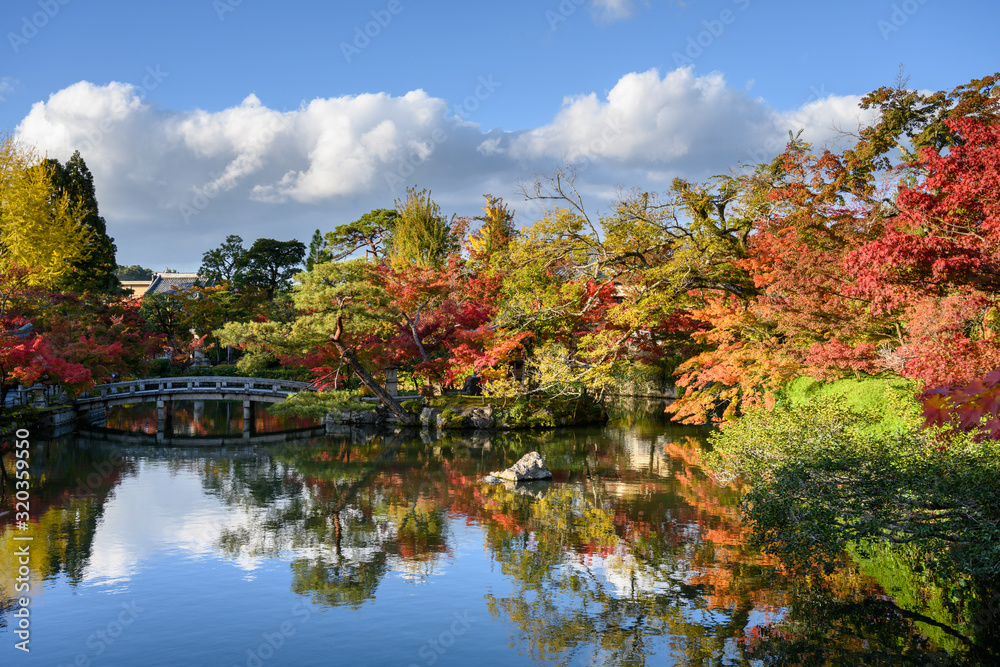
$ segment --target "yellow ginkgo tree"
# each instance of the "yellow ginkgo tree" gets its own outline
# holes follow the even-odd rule
[[[5,270],[13,266],[33,267],[32,281],[37,284],[46,285],[55,283],[60,277],[73,270],[73,264],[87,255],[88,242],[92,233],[89,227],[81,224],[83,213],[74,206],[67,195],[55,196],[51,181],[51,170],[32,147],[25,146],[9,135],[0,135],[0,269]]]

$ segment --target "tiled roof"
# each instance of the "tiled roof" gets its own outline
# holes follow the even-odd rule
[[[164,294],[193,287],[196,281],[200,281],[202,285],[207,284],[207,279],[196,273],[155,273],[151,283],[144,294]]]

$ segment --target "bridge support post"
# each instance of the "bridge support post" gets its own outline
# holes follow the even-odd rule
[[[248,439],[252,435],[254,422],[254,413],[253,402],[249,400],[243,400],[243,437]]]
[[[169,397],[164,399],[157,399],[157,434],[159,439],[160,433],[168,436],[172,433],[172,425],[173,410],[172,401]]]

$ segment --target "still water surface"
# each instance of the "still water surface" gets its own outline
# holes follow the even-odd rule
[[[280,445],[204,448],[108,443],[93,433],[33,444],[31,525],[18,531],[7,513],[0,538],[0,665],[208,665],[257,667],[276,665],[762,665],[822,656],[818,664],[856,664],[862,655],[920,661],[936,649],[918,626],[876,604],[888,599],[876,583],[848,559],[831,577],[795,577],[749,547],[739,519],[737,490],[716,486],[697,465],[703,446],[697,431],[647,423],[529,434],[383,434],[356,430],[290,440]],[[31,536],[31,653],[15,650],[15,536]],[[509,465],[530,449],[540,451],[556,477],[551,483],[483,485],[483,475]],[[239,427],[230,407],[205,405],[193,431],[177,421],[192,436]],[[149,414],[126,411],[110,415],[111,426],[144,428]]]

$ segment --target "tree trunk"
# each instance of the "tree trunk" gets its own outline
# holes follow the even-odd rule
[[[400,403],[383,388],[366,370],[354,354],[335,337],[332,342],[338,351],[366,387],[401,420],[403,424],[411,426],[416,425],[417,421],[415,416],[402,408]]]

